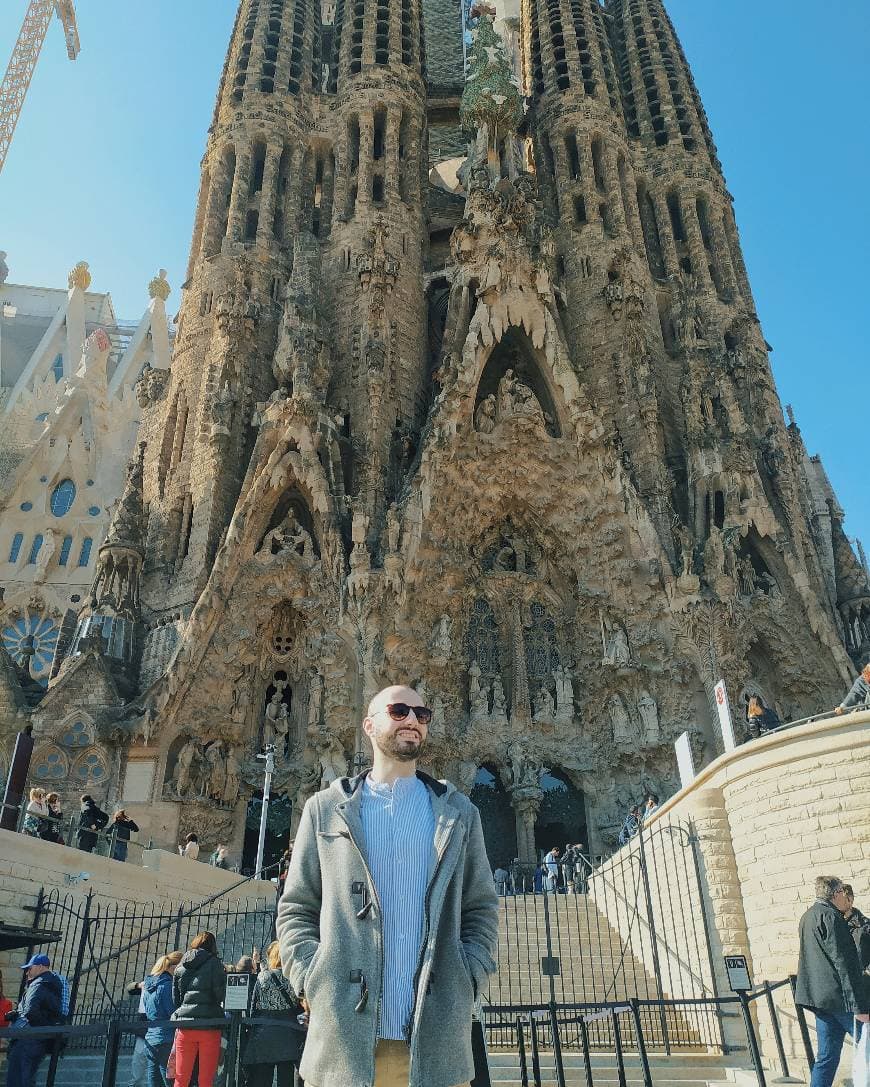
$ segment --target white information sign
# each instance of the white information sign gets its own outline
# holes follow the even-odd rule
[[[694,780],[696,775],[688,732],[683,732],[675,742],[675,749],[680,777],[681,788],[687,788]]]
[[[226,991],[224,1005],[225,1011],[247,1011],[249,1007],[249,994],[252,975],[248,973],[228,973],[226,977]]]
[[[733,751],[737,746],[734,733],[733,722],[726,687],[724,680],[719,680],[714,689],[716,704],[723,741],[724,752]]]
[[[724,956],[726,969],[731,990],[737,992],[749,992],[752,988],[746,957],[742,955]]]

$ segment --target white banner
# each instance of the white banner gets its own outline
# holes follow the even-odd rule
[[[733,723],[726,687],[724,680],[719,680],[714,689],[717,709],[723,741],[724,752],[733,751],[737,745],[734,732]]]
[[[675,743],[675,749],[680,777],[681,788],[686,788],[692,784],[696,775],[688,731],[680,735]]]

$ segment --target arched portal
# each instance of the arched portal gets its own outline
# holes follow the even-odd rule
[[[506,378],[510,373],[521,391],[530,389],[543,412],[547,431],[553,437],[560,437],[558,414],[551,389],[540,367],[535,350],[522,328],[511,326],[493,350],[484,368],[478,387],[475,405],[475,419],[482,403],[489,397],[493,397],[495,417],[501,420],[511,415],[529,414],[537,408],[533,402],[524,404],[522,395],[511,395],[510,380],[506,382]]]
[[[484,764],[477,772],[471,792],[470,798],[480,812],[485,842],[491,868],[501,866],[507,868],[517,855],[516,820],[509,794],[502,784],[495,768]]]
[[[556,845],[563,849],[568,844],[588,845],[584,796],[560,770],[552,770],[541,775],[540,786],[544,794],[538,814],[535,830],[535,846],[541,855]]]
[[[270,800],[267,817],[263,864],[265,869],[272,869],[264,873],[265,879],[276,878],[279,874],[277,866],[289,844],[292,813],[292,800],[285,794],[273,794]],[[258,789],[247,803],[241,870],[243,875],[253,874],[255,867],[263,802],[262,791]]]

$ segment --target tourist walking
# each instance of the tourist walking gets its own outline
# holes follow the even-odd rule
[[[277,1071],[277,1087],[293,1087],[294,1067],[299,1067],[305,1039],[305,1029],[298,1020],[305,1014],[298,996],[281,969],[280,947],[278,941],[273,941],[266,950],[267,968],[258,975],[253,991],[250,1013],[252,1022],[265,1018],[274,1021],[255,1026],[249,1032],[243,1051],[242,1064],[246,1073],[248,1087],[271,1087]]]
[[[99,832],[106,826],[109,820],[108,814],[100,809],[89,794],[85,794],[80,797],[81,809],[79,820],[79,828],[77,832],[77,847],[86,852],[92,852],[97,843]]]
[[[53,1039],[46,1037],[27,1037],[27,1031],[33,1028],[59,1025],[62,1021],[62,984],[60,978],[51,971],[51,963],[48,956],[39,953],[22,966],[27,982],[27,987],[18,1009],[7,1014],[13,1029],[23,1033],[10,1041],[6,1070],[6,1087],[32,1087],[40,1064],[45,1054],[52,1049]]]
[[[30,836],[39,837],[45,825],[45,821],[49,814],[46,798],[45,790],[35,786],[29,790],[29,800],[22,826],[22,833]]]
[[[839,1064],[845,1035],[852,1034],[854,1021],[870,1024],[870,983],[862,973],[857,950],[843,915],[848,905],[844,884],[838,877],[820,875],[815,882],[816,901],[803,915],[800,922],[800,952],[794,1002],[814,1013],[818,1038],[816,1062],[811,1075],[811,1087],[831,1087]]]
[[[277,929],[285,972],[295,992],[304,995],[311,1017],[300,1069],[305,1081],[318,1087],[346,1087],[360,1084],[447,1087],[468,1084],[473,1077],[472,1012],[488,976],[495,970],[499,910],[477,808],[451,784],[437,781],[416,768],[432,715],[415,690],[399,685],[383,690],[371,700],[362,728],[373,744],[374,767],[352,779],[339,779],[309,799],[303,811],[286,886],[278,908]]]
[[[198,1087],[212,1087],[220,1059],[222,1030],[214,1027],[196,1028],[196,1020],[222,1019],[226,987],[225,969],[218,956],[216,938],[213,933],[206,931],[198,934],[191,942],[190,950],[184,954],[173,976],[173,996],[176,1007],[172,1017],[180,1023],[175,1042],[175,1087],[189,1087],[194,1065],[198,1057]]]
[[[850,884],[844,884],[847,906],[844,912],[844,918],[849,926],[850,932],[857,948],[862,969],[866,974],[870,973],[870,920],[858,909],[854,905],[854,890]]]
[[[838,715],[845,713],[847,709],[864,709],[870,706],[870,661],[863,668],[861,673],[854,682],[848,693],[841,703],[834,711]]]
[[[557,892],[560,866],[560,849],[555,845],[544,857],[544,867],[547,874],[547,889],[553,893]]]
[[[126,861],[131,832],[138,832],[139,828],[135,821],[129,818],[124,809],[120,809],[114,813],[112,824],[110,829],[113,836],[112,850],[111,855],[113,860]]]
[[[142,1008],[148,1021],[155,1022],[172,1018],[175,1011],[175,1002],[173,994],[173,976],[183,957],[182,951],[173,951],[158,959],[142,986]],[[150,1026],[144,1036],[146,1050],[148,1087],[168,1087],[166,1069],[176,1028],[169,1026]]]

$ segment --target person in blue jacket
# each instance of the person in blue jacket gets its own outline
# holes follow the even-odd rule
[[[11,1041],[7,1060],[6,1079],[7,1087],[32,1087],[41,1059],[51,1050],[52,1040],[47,1036],[28,1037],[28,1029],[60,1025],[63,1019],[62,1010],[62,985],[59,976],[51,971],[50,959],[45,954],[36,954],[23,966],[28,984],[24,996],[17,1010],[8,1014],[7,1018],[13,1029],[23,1032]]]
[[[173,993],[173,975],[184,954],[180,951],[173,951],[158,960],[143,983],[142,1001],[146,1018],[152,1022],[170,1019],[175,1009]],[[168,1087],[166,1070],[174,1035],[174,1026],[166,1025],[149,1027],[145,1034],[146,1054],[148,1065],[148,1087]]]

